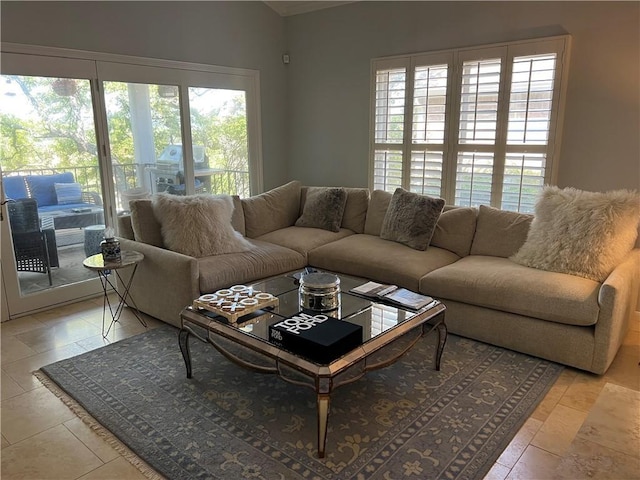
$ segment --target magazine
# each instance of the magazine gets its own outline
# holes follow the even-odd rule
[[[419,310],[436,301],[430,296],[420,294],[398,286],[373,282],[368,282],[350,290],[350,292],[372,299],[385,301],[405,308],[409,308],[415,310]]]

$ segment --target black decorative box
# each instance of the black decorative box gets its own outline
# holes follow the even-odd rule
[[[269,338],[270,342],[284,349],[320,364],[328,364],[362,344],[362,327],[357,325],[322,314],[310,314],[303,311],[274,324],[269,327]]]

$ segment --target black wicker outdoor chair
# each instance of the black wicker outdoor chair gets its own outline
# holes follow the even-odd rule
[[[48,274],[49,284],[52,286],[51,267],[58,267],[58,259],[55,233],[53,229],[43,231],[40,226],[36,199],[25,198],[11,201],[7,204],[12,236],[17,271],[44,273]]]

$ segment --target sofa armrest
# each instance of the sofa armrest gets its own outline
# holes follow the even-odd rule
[[[175,326],[180,326],[180,311],[200,295],[199,286],[199,266],[196,259],[173,251],[120,237],[121,250],[133,250],[144,254],[145,258],[138,265],[130,290],[133,300],[141,311]],[[121,273],[124,280],[128,281],[133,269],[123,269]]]
[[[634,249],[622,263],[618,265],[601,286],[598,297],[598,302],[600,306],[600,313],[595,328],[593,364],[590,370],[596,373],[604,373],[613,360],[628,330],[629,324],[629,319],[635,310],[640,286],[640,249]]]
[[[82,202],[89,203],[91,203],[99,206],[102,205],[102,200],[99,194],[95,192],[87,191],[83,191],[82,194]]]

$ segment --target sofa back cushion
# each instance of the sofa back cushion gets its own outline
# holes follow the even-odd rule
[[[390,202],[392,197],[391,193],[381,190],[374,190],[371,194],[364,229],[364,233],[370,235],[379,236],[381,232],[383,222]]]
[[[451,251],[461,257],[464,257],[469,255],[476,227],[477,212],[475,208],[469,207],[464,207],[446,206],[438,221],[431,241],[431,245]]]
[[[507,258],[516,253],[525,242],[534,215],[502,210],[480,204],[475,234],[470,253],[474,255],[483,255]]]
[[[46,175],[30,175],[25,177],[30,197],[36,199],[39,208],[40,207],[58,204],[55,187],[55,183],[74,183],[74,177],[72,172],[65,172],[60,174]]]
[[[231,221],[233,228],[244,236],[246,236],[246,232],[244,212],[242,202],[238,195],[232,195],[232,197],[234,208]]]
[[[349,229],[356,233],[363,233],[365,224],[369,201],[369,188],[345,188],[347,195],[347,200],[343,216],[342,227]]]
[[[15,200],[24,198],[28,198],[28,194],[24,176],[8,176],[2,178],[4,193],[6,198]]]
[[[300,196],[301,186],[299,181],[293,181],[258,195],[241,199],[244,214],[246,233],[247,237],[254,238],[279,229],[293,226],[300,213]]]
[[[363,233],[364,229],[369,201],[369,190],[366,188],[357,188],[343,187],[347,194],[346,203],[342,217],[341,227],[351,230],[356,233]],[[301,186],[300,209],[300,214],[303,213],[306,202],[307,194],[310,189],[321,188],[325,187],[313,187]]]
[[[164,244],[161,231],[161,226],[154,213],[151,199],[138,199],[131,200],[129,204],[131,212],[131,224],[136,241],[159,247],[164,248]]]
[[[129,214],[122,214],[118,215],[117,220],[117,227],[118,225],[117,234],[118,237],[131,240],[135,240],[135,234],[133,230],[131,216],[130,211]]]

